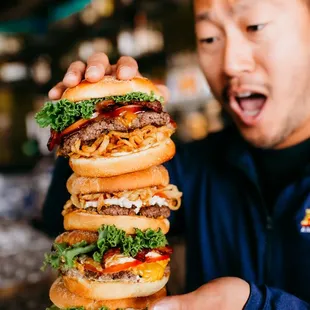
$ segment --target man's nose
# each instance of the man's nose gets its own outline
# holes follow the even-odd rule
[[[236,36],[229,38],[227,38],[226,43],[225,51],[224,68],[225,74],[229,77],[237,77],[245,73],[249,73],[255,70],[255,61],[253,55],[253,49],[250,42],[249,42],[244,38],[240,35],[241,36]]]

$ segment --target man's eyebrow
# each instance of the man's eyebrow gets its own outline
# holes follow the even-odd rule
[[[195,22],[198,23],[204,21],[210,21],[210,16],[209,12],[203,12],[198,14],[197,14],[195,18]]]
[[[235,13],[239,12],[244,11],[252,7],[255,2],[257,5],[257,0],[242,0],[238,1],[236,5],[232,8],[232,11]]]

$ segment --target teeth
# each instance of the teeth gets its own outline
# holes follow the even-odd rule
[[[254,110],[252,111],[244,111],[244,114],[247,116],[257,116],[260,112],[260,110]]]
[[[252,95],[252,93],[250,92],[243,92],[245,93],[241,93],[236,96],[239,98],[246,98]]]

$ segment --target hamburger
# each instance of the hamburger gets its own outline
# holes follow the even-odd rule
[[[182,193],[178,191],[177,187],[169,183],[169,175],[167,170],[162,166],[155,166],[144,170],[130,173],[119,176],[100,178],[92,178],[79,176],[74,173],[67,181],[67,188],[71,196],[70,200],[65,204],[62,214],[64,217],[64,228],[69,231],[74,230],[96,231],[103,225],[114,225],[118,228],[123,230],[128,234],[134,234],[136,228],[144,231],[149,228],[156,230],[160,229],[165,235],[169,230],[169,221],[170,211],[178,210],[180,206]]]
[[[50,298],[54,305],[46,310],[114,310],[145,310],[153,304],[161,299],[166,296],[166,289],[164,288],[158,292],[150,296],[133,298],[129,298],[118,300],[94,300],[79,296],[70,292],[65,286],[61,278],[58,278],[51,287],[50,292]]]
[[[49,151],[59,144],[58,155],[70,158],[69,163],[74,172],[81,176],[96,177],[107,177],[146,169],[152,166],[159,165],[171,159],[175,153],[175,146],[170,137],[175,132],[176,126],[168,113],[163,111],[163,99],[158,89],[146,78],[138,77],[124,81],[111,76],[105,76],[102,80],[96,83],[90,83],[85,80],[75,87],[66,89],[60,101],[46,103],[42,109],[35,117],[38,124],[42,127],[51,127],[51,134],[48,144]]]
[[[77,230],[64,233],[57,237],[53,245],[53,251],[45,256],[44,268],[50,266],[58,271],[61,276],[61,285],[73,294],[92,300],[117,300],[150,296],[162,290],[168,282],[170,273],[169,261],[172,250],[168,245],[167,239],[160,229],[156,231],[151,229],[143,231],[136,229],[135,234],[129,235],[113,225],[103,225],[97,232],[93,232]],[[56,282],[56,287],[60,282]]]

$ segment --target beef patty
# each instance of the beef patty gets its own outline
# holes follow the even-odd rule
[[[119,206],[115,205],[113,205],[108,207],[104,207],[99,211],[94,207],[90,207],[85,210],[88,212],[96,213],[101,215],[122,216],[133,216],[138,215],[156,219],[161,217],[165,218],[169,217],[171,212],[169,208],[170,207],[164,206],[161,207],[157,205],[152,206],[144,207],[141,208],[138,214],[135,213],[135,207],[129,208],[123,208]],[[81,210],[73,205],[70,209],[71,212],[77,211]]]
[[[110,131],[114,131],[127,132],[128,128],[120,118],[115,118],[111,117],[102,119],[96,122],[91,122],[87,125],[81,129],[69,135],[64,137],[61,143],[59,151],[61,156],[68,156],[71,152],[71,147],[77,140],[81,140],[83,144],[87,143],[92,142],[102,135]],[[136,118],[133,120],[129,129],[132,130],[139,128],[142,128],[148,125],[152,125],[158,127],[164,126],[170,124],[170,117],[168,113],[164,112],[159,113],[153,112],[144,112],[137,114]]]
[[[89,280],[94,281],[98,281],[103,282],[107,281],[120,280],[126,282],[130,282],[137,283],[141,282],[141,277],[137,275],[130,271],[122,271],[115,273],[110,273],[104,274],[88,270],[85,270],[85,272],[83,276],[78,270],[73,268],[74,269],[65,270],[61,270],[62,275],[67,275],[71,277],[79,278],[84,277]],[[169,263],[165,269],[164,276],[168,276],[170,273],[170,268]]]

